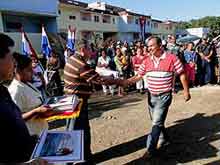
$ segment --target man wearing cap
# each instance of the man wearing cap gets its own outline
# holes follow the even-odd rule
[[[201,71],[200,78],[200,85],[205,85],[211,83],[214,78],[214,68],[213,59],[214,49],[213,45],[212,45],[208,42],[208,38],[207,35],[205,35],[202,37],[202,41],[201,44],[199,44],[196,50],[196,51],[199,55],[201,64],[201,68],[200,73]]]

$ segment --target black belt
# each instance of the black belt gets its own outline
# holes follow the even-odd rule
[[[157,94],[153,94],[149,92],[149,94],[156,97],[161,96],[167,94],[171,94],[173,92],[171,91],[173,90],[169,91]]]

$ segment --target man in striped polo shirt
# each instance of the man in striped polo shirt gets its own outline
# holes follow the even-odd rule
[[[99,84],[104,84],[103,81],[104,81],[103,77],[100,77],[98,73],[96,73],[94,69],[90,68],[90,67],[87,63],[88,58],[89,60],[90,54],[86,42],[83,42],[79,44],[79,52],[77,52],[73,55],[68,58],[64,70],[64,81],[65,83],[64,90],[66,94],[76,94],[79,98],[83,99],[83,104],[81,110],[80,115],[75,121],[75,125],[73,121],[74,120],[68,120],[67,127],[68,130],[84,130],[84,157],[86,162],[82,164],[86,164],[91,165],[93,164],[93,162],[91,158],[91,152],[90,148],[91,140],[90,129],[88,115],[88,100],[90,96],[93,92],[92,91],[92,83]],[[122,80],[111,80],[111,82],[109,81],[110,86],[113,83],[120,85],[121,81]]]
[[[150,114],[152,121],[152,130],[147,139],[147,151],[143,157],[148,158],[155,153],[158,146],[164,144],[168,140],[164,125],[168,110],[172,100],[172,90],[174,75],[177,74],[180,76],[180,79],[184,89],[185,102],[191,99],[185,73],[182,64],[176,55],[165,52],[162,48],[162,43],[160,38],[156,37],[151,37],[148,42],[148,48],[150,56],[146,58],[143,62],[140,67],[137,75],[129,79],[124,81],[124,86],[138,81],[146,74],[148,85],[149,94],[148,95],[148,106]]]

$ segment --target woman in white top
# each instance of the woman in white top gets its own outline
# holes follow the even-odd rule
[[[104,71],[106,70],[110,70],[110,65],[109,67],[111,60],[111,58],[107,56],[107,54],[105,50],[104,49],[101,51],[101,55],[98,59],[98,62],[97,67],[98,67]],[[114,86],[108,86],[109,88],[109,90],[112,96],[114,95]],[[107,86],[106,85],[102,85],[104,94],[106,95],[108,94],[107,90]]]
[[[17,64],[16,67],[15,77],[11,83],[9,87],[9,91],[13,100],[21,110],[23,113],[23,118],[26,122],[28,128],[31,135],[39,135],[43,129],[47,129],[48,127],[48,123],[42,118],[40,117],[43,115],[47,112],[51,110],[51,108],[46,106],[42,106],[44,101],[40,91],[30,83],[32,79],[33,70],[32,69],[32,61],[29,57],[15,53],[14,56]]]

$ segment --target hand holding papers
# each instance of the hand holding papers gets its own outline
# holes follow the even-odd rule
[[[44,105],[35,109],[37,119],[38,118],[45,118],[45,117],[53,115],[54,113],[51,107],[46,105]]]
[[[46,100],[45,105],[51,107],[52,109],[52,113],[49,113],[51,114],[45,116],[46,120],[48,121],[59,120],[63,119],[74,118],[78,117],[80,112],[82,103],[83,101],[80,99],[75,95],[69,96],[71,95],[67,95],[65,96],[53,97]]]
[[[71,96],[62,96],[54,97],[47,99],[46,103],[44,103],[53,109],[53,111],[61,112],[64,111],[70,111],[74,110],[79,103],[79,100],[77,96],[75,95]]]

